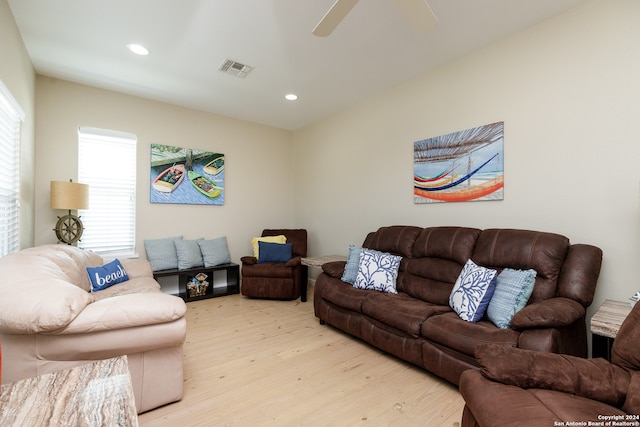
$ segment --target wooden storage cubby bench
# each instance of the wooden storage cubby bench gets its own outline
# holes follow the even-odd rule
[[[178,295],[187,302],[192,301],[239,293],[239,265],[234,263],[230,263],[211,267],[201,267],[197,268],[180,270],[176,269],[155,271],[153,273],[156,280],[160,277],[178,276]],[[203,295],[191,296],[188,291],[187,285],[198,273],[203,273],[207,275],[208,287]],[[226,271],[226,286],[222,287],[214,287],[214,271]]]

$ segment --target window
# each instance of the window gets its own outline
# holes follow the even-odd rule
[[[82,237],[78,244],[80,248],[93,251],[104,257],[131,256],[135,254],[135,215],[136,193],[136,136],[128,133],[84,127],[79,128],[78,182],[89,185],[89,209],[78,211],[85,228]]]
[[[4,84],[0,80],[0,206],[0,257],[18,251],[20,247],[20,219],[19,167],[20,161],[21,126],[25,117],[23,112]]]

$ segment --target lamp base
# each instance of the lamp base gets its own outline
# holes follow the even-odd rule
[[[71,245],[79,241],[83,233],[83,225],[79,217],[72,214],[69,210],[69,214],[59,217],[56,226],[54,230],[59,243],[64,243]]]

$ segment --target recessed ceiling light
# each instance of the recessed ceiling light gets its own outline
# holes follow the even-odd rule
[[[127,45],[130,51],[131,51],[136,54],[140,55],[145,56],[149,54],[149,50],[143,46],[138,44],[137,44],[132,43]]]
[[[294,94],[287,94],[286,96],[285,94],[285,99],[289,100],[290,101],[294,101],[298,99],[298,96]]]

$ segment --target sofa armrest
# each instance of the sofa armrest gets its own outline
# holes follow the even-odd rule
[[[577,320],[584,318],[586,312],[584,307],[578,302],[567,298],[558,297],[530,304],[514,315],[511,321],[511,327],[518,330],[537,328],[560,328],[568,326],[572,324]]]
[[[292,258],[288,261],[285,264],[286,267],[295,267],[301,265],[301,261],[302,257],[297,256],[299,257],[294,257]]]
[[[86,306],[78,316],[63,329],[56,332],[58,334],[72,334],[89,333],[165,323],[169,323],[184,317],[186,310],[186,304],[181,298],[159,292],[152,292],[148,293],[134,293],[119,295],[102,299]]]
[[[340,279],[343,275],[346,264],[346,261],[332,261],[322,265],[322,269],[328,276]]]
[[[127,276],[131,279],[142,277],[153,277],[153,271],[151,265],[148,260],[140,259],[121,259],[120,261],[127,274]]]
[[[494,381],[527,389],[531,388],[555,390],[603,402],[618,407],[624,403],[630,380],[629,372],[600,358],[594,359],[585,359],[574,356],[542,352],[488,344],[480,344],[475,351],[475,356],[479,363],[483,375]]]
[[[251,265],[253,265],[257,263],[257,258],[253,256],[244,256],[240,258],[242,264]]]

